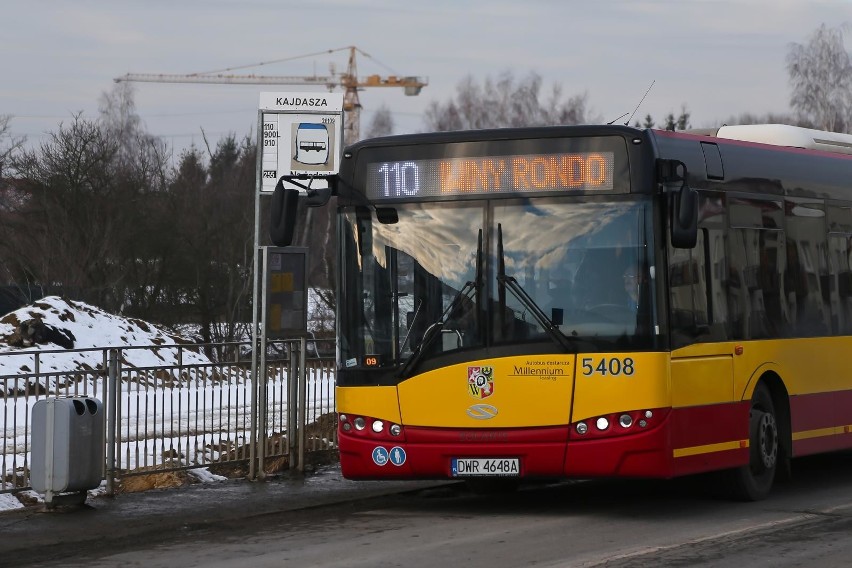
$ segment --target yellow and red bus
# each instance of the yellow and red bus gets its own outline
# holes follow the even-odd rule
[[[362,141],[346,149],[334,188],[338,210],[338,359],[336,395],[342,473],[350,479],[500,479],[624,477],[667,478],[723,469],[733,494],[746,499],[766,498],[777,474],[788,473],[792,457],[852,447],[852,370],[845,359],[852,347],[852,137],[779,125],[728,127],[706,132],[681,133],[601,125],[415,134]]]

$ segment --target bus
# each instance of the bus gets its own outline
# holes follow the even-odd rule
[[[573,478],[668,478],[718,471],[718,482],[740,500],[767,498],[776,476],[789,475],[793,457],[852,447],[852,371],[845,357],[852,348],[852,137],[780,125],[728,126],[710,131],[674,132],[614,125],[590,125],[414,134],[366,140],[347,148],[331,191],[337,196],[338,244],[336,401],[342,474],[349,479],[458,479],[481,485],[513,486],[523,480]],[[295,223],[295,198],[276,194],[272,216],[276,244],[289,245],[286,228]]]

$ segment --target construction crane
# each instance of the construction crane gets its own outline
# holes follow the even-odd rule
[[[126,82],[192,83],[221,84],[294,85],[323,86],[331,91],[338,87],[344,88],[344,140],[347,145],[360,139],[360,114],[361,106],[358,94],[359,90],[376,87],[402,87],[406,96],[417,96],[429,80],[414,76],[401,77],[396,75],[381,76],[377,74],[361,77],[357,76],[356,52],[372,59],[370,55],[355,46],[350,46],[315,53],[236,67],[191,74],[150,74],[130,73],[114,79],[115,83]],[[328,76],[287,76],[241,75],[230,74],[231,71],[338,52],[349,50],[349,57],[346,72],[342,74],[335,73],[333,65]]]

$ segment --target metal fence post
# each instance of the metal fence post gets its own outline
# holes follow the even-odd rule
[[[287,364],[287,437],[288,469],[292,471],[296,469],[298,465],[297,441],[298,423],[297,419],[298,401],[298,378],[299,374],[298,365],[298,359],[296,353],[298,347],[294,339],[287,342],[288,355]]]
[[[306,357],[306,339],[303,335],[300,340],[300,350],[298,380],[298,401],[297,405],[298,437],[298,470],[301,474],[304,472],[306,428],[307,383]]]
[[[261,340],[262,342],[260,354],[260,372],[258,373],[257,398],[258,403],[256,408],[257,420],[257,479],[261,480],[265,480],[266,476],[265,467],[265,461],[267,438],[267,404],[266,400],[267,388],[268,368],[267,345],[266,338],[264,333]]]
[[[106,390],[108,399],[108,420],[106,437],[107,451],[107,470],[106,474],[107,486],[107,496],[115,496],[116,445],[118,382],[118,349],[109,349],[108,374],[108,386]]]
[[[257,430],[258,428],[257,415],[258,370],[258,349],[259,343],[253,332],[252,343],[252,358],[250,379],[252,396],[250,406],[250,420],[249,445],[249,469],[248,478],[254,480],[256,476],[256,460]]]

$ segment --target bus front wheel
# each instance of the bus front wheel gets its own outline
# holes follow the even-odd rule
[[[774,404],[768,387],[763,383],[759,383],[755,389],[751,402],[749,421],[749,433],[750,457],[749,464],[732,471],[732,489],[735,497],[740,500],[753,501],[765,499],[770,493],[775,477],[779,456],[779,437]]]

